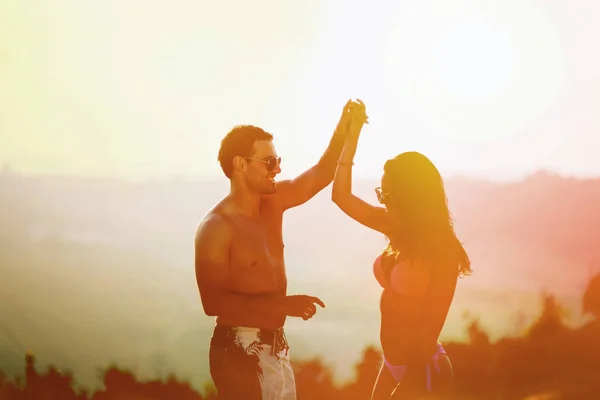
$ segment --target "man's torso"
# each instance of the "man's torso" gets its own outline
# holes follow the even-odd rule
[[[228,288],[236,293],[252,295],[279,294],[285,295],[287,288],[284,257],[284,247],[282,235],[282,224],[283,210],[275,194],[262,198],[259,219],[253,219],[246,216],[229,214],[219,205],[211,212],[221,214],[232,226],[234,231],[230,249]],[[273,329],[282,327],[285,321],[285,314],[275,318],[262,315],[252,315],[248,314],[241,318],[230,318],[226,316],[217,316],[217,322],[224,325],[253,327]]]

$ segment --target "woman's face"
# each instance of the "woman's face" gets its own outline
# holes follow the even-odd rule
[[[386,172],[382,175],[381,182],[381,186],[382,192],[387,193],[391,193],[392,191],[392,184],[390,175]]]
[[[392,211],[393,207],[392,206],[390,210],[391,201],[394,195],[393,190],[392,178],[388,173],[384,173],[381,180],[381,185],[379,189],[378,198],[381,204],[385,205],[388,211]]]

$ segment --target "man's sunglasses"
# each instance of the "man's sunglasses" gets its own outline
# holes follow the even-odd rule
[[[281,157],[277,157],[273,156],[274,157],[270,157],[267,159],[258,159],[249,157],[245,157],[245,159],[250,160],[261,162],[266,164],[268,169],[266,170],[271,171],[281,164]]]
[[[376,187],[378,188],[375,188],[377,199],[381,204],[385,204],[391,193],[383,192],[381,187]]]

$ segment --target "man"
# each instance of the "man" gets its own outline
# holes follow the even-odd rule
[[[248,125],[235,127],[222,140],[218,158],[224,173],[230,180],[230,193],[209,211],[198,226],[195,239],[195,264],[197,281],[204,310],[207,315],[217,317],[209,352],[210,372],[221,399],[296,399],[295,381],[288,352],[288,344],[283,331],[283,326],[287,316],[309,319],[317,312],[316,306],[325,307],[320,298],[304,295],[287,295],[287,282],[284,260],[284,245],[282,237],[282,219],[284,211],[304,203],[332,182],[339,156],[344,144],[352,111],[357,103],[348,100],[329,145],[317,164],[294,179],[276,182],[275,177],[281,172],[280,161],[272,141],[273,136],[260,128]]]

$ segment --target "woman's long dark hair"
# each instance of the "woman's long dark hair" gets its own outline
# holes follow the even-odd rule
[[[439,172],[432,162],[425,156],[417,152],[405,152],[387,161],[384,166],[384,172],[389,183],[388,187],[384,188],[386,192],[386,206],[396,218],[393,230],[388,237],[393,236],[394,241],[390,241],[385,252],[400,258],[418,258],[443,261],[456,260],[459,275],[463,276],[471,274],[470,260],[462,244],[455,235],[451,213],[448,208],[447,199],[442,178]]]

